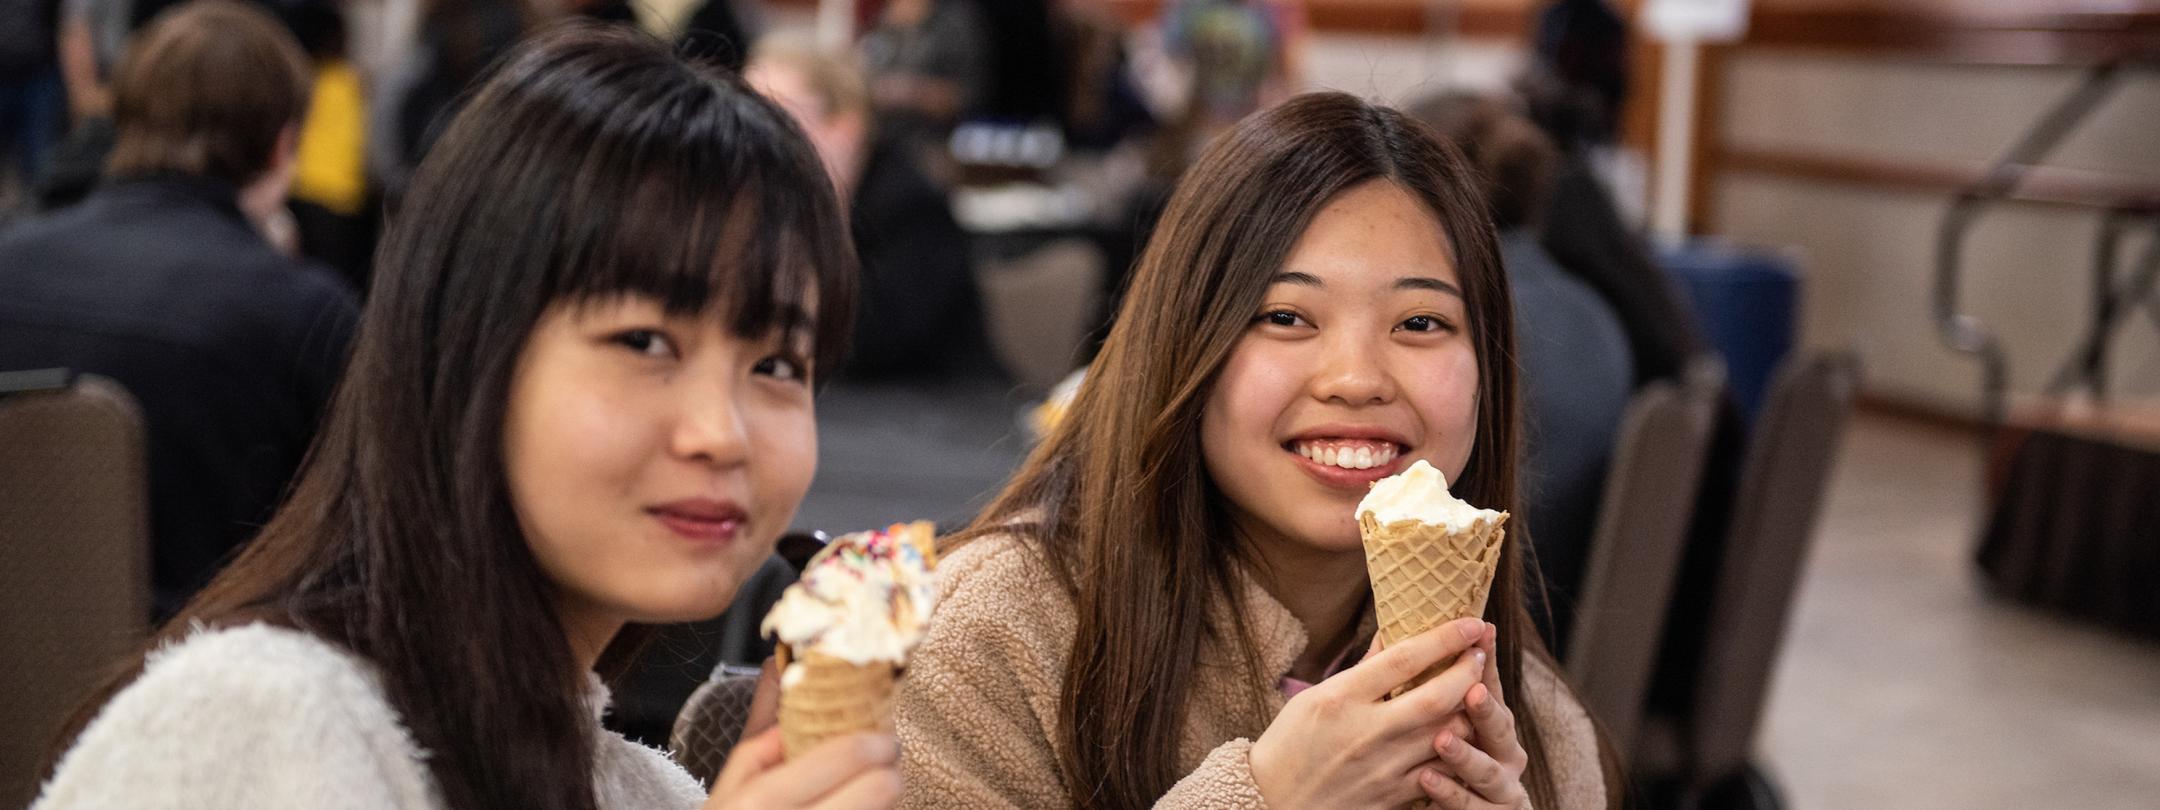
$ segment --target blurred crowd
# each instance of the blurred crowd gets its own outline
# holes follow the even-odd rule
[[[107,368],[144,400],[151,424],[160,611],[176,606],[270,508],[308,442],[366,294],[377,237],[442,124],[498,56],[531,33],[576,16],[674,37],[681,51],[727,65],[791,113],[816,148],[845,207],[864,270],[859,327],[841,378],[871,380],[989,374],[1044,387],[1083,363],[1179,171],[1214,132],[1301,89],[1302,4],[1256,0],[1178,0],[1149,25],[1128,26],[1108,4],[1076,0],[864,0],[855,4],[853,41],[767,25],[774,13],[753,0],[705,0],[672,21],[623,0],[250,0],[278,24],[245,54],[234,30],[166,31],[149,53],[140,34],[173,0],[5,0],[0,19],[0,285],[13,301],[68,300],[70,305],[0,305],[0,366]],[[1585,558],[1612,441],[1631,392],[1649,381],[1674,378],[1702,345],[1601,168],[1614,147],[1626,87],[1625,26],[1603,3],[1562,0],[1541,15],[1530,67],[1505,94],[1445,90],[1407,105],[1484,173],[1519,311],[1528,405],[1529,507],[1553,609],[1542,616],[1557,649]],[[179,373],[192,363],[226,379]]]
[[[1043,389],[1085,363],[1179,173],[1212,135],[1302,89],[1303,4],[1273,0],[1175,0],[1149,25],[1131,26],[1107,3],[1078,0],[863,0],[854,4],[851,38],[776,27],[757,0],[704,0],[672,20],[625,0],[250,0],[263,14],[196,18],[195,26],[155,26],[176,0],[0,0],[0,369],[71,367],[117,378],[140,400],[149,426],[157,616],[185,602],[270,512],[307,447],[350,345],[381,232],[443,124],[499,56],[533,32],[579,17],[674,38],[680,51],[724,64],[791,114],[816,149],[845,210],[863,270],[856,334],[839,378],[866,381],[992,376]],[[1540,16],[1531,66],[1506,93],[1438,92],[1405,108],[1456,147],[1481,174],[1515,299],[1527,424],[1525,492],[1545,607],[1533,613],[1562,656],[1615,437],[1631,395],[1648,382],[1676,377],[1704,346],[1606,176],[1627,84],[1624,24],[1599,1],[1560,0]],[[1721,529],[1741,439],[1728,413],[1697,523]]]

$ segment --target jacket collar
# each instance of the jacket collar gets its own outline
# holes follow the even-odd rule
[[[183,201],[207,207],[243,226],[253,227],[239,207],[237,188],[220,180],[182,173],[158,172],[117,176],[110,179],[95,193],[99,196],[115,200]]]
[[[1228,606],[1235,604],[1254,636],[1267,689],[1277,693],[1276,686],[1309,643],[1309,636],[1302,624],[1281,602],[1272,596],[1249,568],[1240,565],[1234,583],[1238,592],[1230,599],[1219,601],[1216,610],[1217,627],[1234,627]],[[1355,663],[1376,631],[1376,618],[1369,602],[1360,616],[1358,628],[1346,663]]]

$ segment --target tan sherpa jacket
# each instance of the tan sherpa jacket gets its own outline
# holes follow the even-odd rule
[[[1010,536],[981,538],[963,546],[940,563],[941,599],[929,634],[913,654],[896,698],[895,719],[903,750],[904,808],[1059,808],[1073,805],[1060,778],[1053,746],[1058,699],[1076,626],[1076,611],[1038,550]],[[1154,806],[1168,810],[1265,808],[1247,765],[1250,746],[1285,703],[1278,681],[1307,643],[1304,629],[1288,610],[1259,587],[1247,587],[1241,599],[1244,616],[1260,643],[1268,679],[1262,682],[1228,662],[1229,654],[1203,655],[1200,667],[1220,672],[1195,684],[1178,756],[1183,779]],[[1525,659],[1526,686],[1543,720],[1560,807],[1537,810],[1589,810],[1606,806],[1605,788],[1593,726],[1582,708],[1544,665]],[[1265,696],[1268,717],[1255,717],[1246,707],[1255,691]]]

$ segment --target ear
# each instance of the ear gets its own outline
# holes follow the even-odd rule
[[[274,171],[282,170],[297,160],[297,146],[300,129],[300,122],[296,121],[287,124],[281,128],[273,148],[269,168]]]

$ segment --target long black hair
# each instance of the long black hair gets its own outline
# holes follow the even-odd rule
[[[854,264],[833,192],[806,140],[781,110],[749,91],[735,76],[683,61],[657,40],[632,32],[573,26],[544,34],[509,54],[468,102],[422,165],[378,255],[375,281],[350,367],[289,501],[227,570],[160,633],[161,641],[186,634],[188,627],[260,620],[297,627],[342,646],[378,666],[388,698],[422,749],[445,802],[455,808],[591,808],[595,744],[583,700],[584,679],[549,599],[549,584],[519,530],[504,470],[504,417],[515,363],[540,316],[551,306],[629,293],[653,296],[672,314],[714,316],[745,338],[809,327],[822,367],[843,347],[853,299]],[[640,633],[623,633],[602,659],[605,670]],[[68,731],[78,734],[82,721],[133,673],[102,692]],[[793,320],[814,311],[814,327]]]

